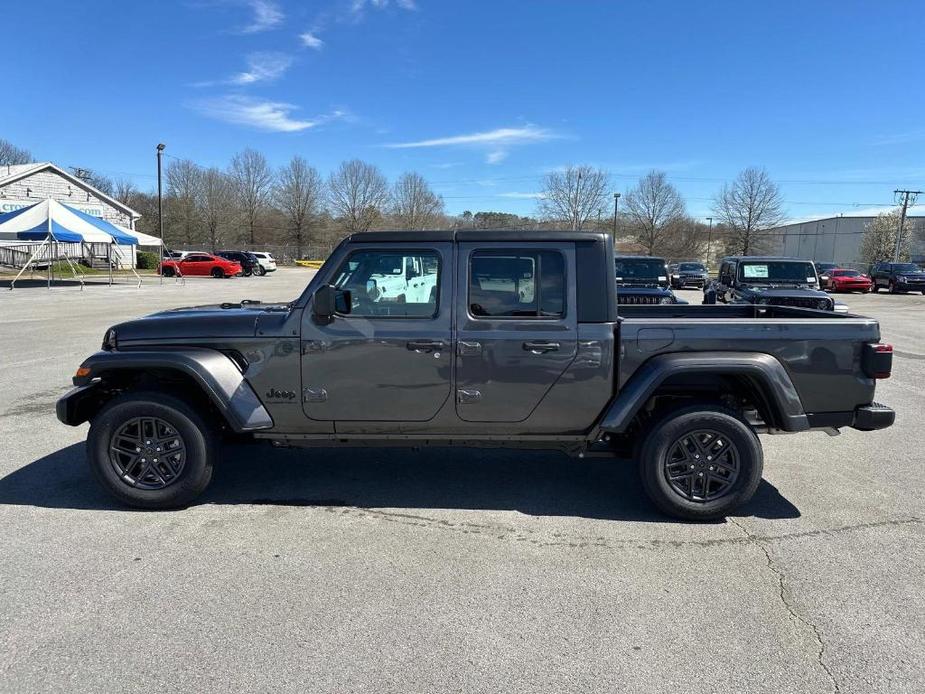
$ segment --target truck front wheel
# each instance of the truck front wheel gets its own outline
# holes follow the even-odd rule
[[[148,509],[178,508],[187,505],[205,489],[211,480],[215,445],[211,428],[201,417],[183,402],[171,396],[156,392],[140,392],[121,395],[109,402],[92,421],[87,441],[87,458],[93,474],[106,490],[125,505]]]
[[[721,518],[749,500],[754,494],[761,480],[763,467],[763,455],[760,442],[750,425],[733,412],[717,406],[703,404],[672,411],[656,422],[648,431],[640,451],[640,471],[645,491],[659,509],[668,514],[688,520],[711,520]]]

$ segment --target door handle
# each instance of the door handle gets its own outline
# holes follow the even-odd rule
[[[540,342],[528,341],[523,343],[523,350],[539,354],[554,351],[558,351],[560,346],[558,342],[548,342],[544,341]]]
[[[409,341],[406,346],[408,350],[420,352],[427,352],[443,350],[446,346],[444,342],[440,341]]]

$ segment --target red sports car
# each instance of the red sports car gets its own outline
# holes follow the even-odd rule
[[[229,277],[241,275],[243,271],[240,263],[217,256],[205,253],[191,253],[181,259],[165,260],[161,263],[160,268],[164,276],[173,276],[177,274],[184,276],[211,276],[217,278]]]
[[[829,271],[829,288],[835,292],[852,292],[857,291],[865,293],[872,291],[873,283],[869,276],[863,274],[855,270],[847,269],[835,269]]]

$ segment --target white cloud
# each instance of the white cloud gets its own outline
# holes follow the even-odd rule
[[[466,145],[476,145],[489,146],[496,148],[512,145],[546,141],[557,137],[550,130],[531,125],[517,128],[503,128],[475,133],[422,140],[409,142],[384,144],[385,147],[395,149],[436,147]]]
[[[317,50],[321,50],[324,45],[324,41],[318,37],[316,32],[311,31],[307,31],[302,33],[299,38],[304,46]]]
[[[230,78],[229,83],[236,85],[246,85],[260,82],[276,80],[284,74],[292,64],[292,58],[285,54],[274,52],[260,52],[249,54],[246,58],[248,69]]]
[[[543,193],[535,192],[506,192],[504,193],[500,193],[496,196],[499,197],[517,199],[540,199],[544,197]]]
[[[238,125],[248,126],[261,130],[275,132],[296,132],[316,127],[328,122],[349,117],[346,111],[338,110],[309,119],[299,119],[292,117],[292,113],[300,108],[292,104],[266,100],[240,95],[226,95],[212,99],[202,100],[194,103],[190,106],[206,117]]]
[[[506,150],[502,150],[494,150],[488,153],[486,157],[486,163],[491,164],[496,164],[501,162],[508,157],[508,153]]]
[[[363,16],[367,7],[377,10],[385,9],[390,4],[389,0],[352,0],[350,7],[350,12],[355,19],[361,19]],[[403,10],[410,11],[418,10],[415,0],[396,0],[394,5]]]
[[[277,4],[272,0],[247,0],[247,4],[253,12],[253,16],[250,23],[240,29],[240,33],[248,34],[262,32],[273,28],[279,25],[284,20],[284,14]]]

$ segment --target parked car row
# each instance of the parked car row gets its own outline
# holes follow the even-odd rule
[[[254,275],[263,276],[277,269],[276,261],[270,253],[227,250],[222,250],[214,254],[198,251],[165,251],[164,257],[159,267],[159,272],[168,277],[177,275],[184,276],[211,276],[217,278]]]

